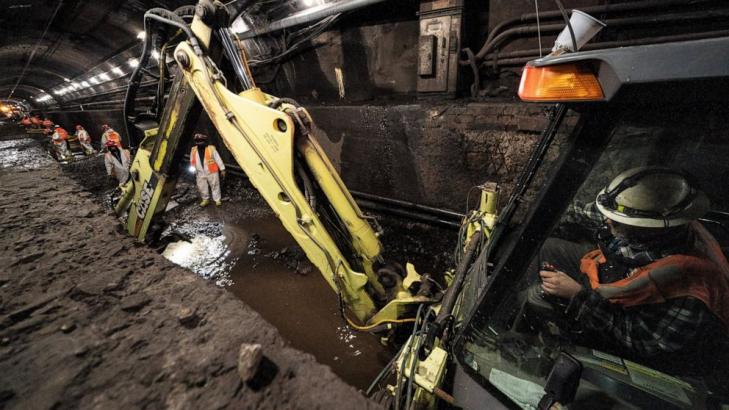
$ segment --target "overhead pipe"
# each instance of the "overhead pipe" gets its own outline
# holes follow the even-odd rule
[[[722,9],[690,13],[683,13],[662,15],[653,17],[642,16],[613,19],[605,21],[610,28],[631,25],[662,24],[679,21],[689,21],[700,20],[723,17],[724,18],[729,16],[729,9]],[[491,41],[484,44],[477,54],[474,56],[476,60],[481,60],[489,53],[499,46],[505,40],[523,34],[532,34],[540,32],[545,33],[552,33],[561,31],[564,27],[563,23],[536,26],[538,25],[532,25],[516,27],[509,29],[494,37]],[[468,60],[461,60],[460,65],[468,65],[472,62]]]
[[[580,7],[579,10],[589,14],[596,13],[610,14],[631,11],[637,11],[648,10],[654,8],[665,9],[666,7],[677,6],[694,5],[698,3],[711,2],[715,2],[715,0],[697,0],[693,2],[688,2],[685,0],[652,0],[648,1],[624,3],[595,6]],[[545,20],[562,17],[560,10],[552,10],[544,12],[523,14],[519,17],[506,20],[498,24],[491,30],[485,43],[489,43],[494,38],[498,32],[511,25],[532,21],[538,19]]]
[[[586,51],[631,46],[657,44],[672,42],[686,41],[710,38],[715,38],[729,36],[729,30],[719,30],[710,32],[694,33],[690,33],[656,37],[631,40],[624,40],[586,44],[580,51]],[[492,65],[497,67],[512,66],[521,66],[529,61],[540,57],[540,49],[532,49],[530,50],[521,50],[504,53],[496,53],[488,54],[484,60],[484,64]],[[542,48],[541,53],[543,55],[550,53],[552,48]]]
[[[309,23],[320,20],[326,17],[354,10],[386,1],[387,0],[350,0],[306,9],[292,15],[276,21],[261,29],[252,29],[237,35],[241,39],[247,39],[295,26]]]

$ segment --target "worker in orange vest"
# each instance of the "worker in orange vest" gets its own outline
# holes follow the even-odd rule
[[[106,147],[107,141],[112,141],[120,148],[122,148],[122,144],[120,135],[112,128],[107,124],[103,124],[102,129],[103,133],[101,137],[101,146]]]
[[[208,144],[208,136],[199,133],[194,136],[195,145],[191,148],[190,158],[191,170],[195,171],[196,177],[197,187],[200,193],[202,200],[199,206],[204,207],[209,204],[210,194],[212,190],[212,198],[217,207],[222,205],[221,199],[220,176],[225,177],[225,166],[215,147]]]
[[[108,176],[116,178],[120,185],[126,182],[129,176],[129,170],[131,162],[131,155],[129,150],[121,148],[113,141],[110,140],[106,142],[105,165]]]
[[[551,302],[565,301],[564,314],[586,340],[600,341],[609,349],[625,352],[627,356],[650,358],[668,354],[695,354],[712,348],[701,348],[707,340],[726,340],[729,333],[729,264],[717,241],[697,220],[709,210],[709,201],[705,194],[689,182],[691,178],[681,172],[661,167],[640,167],[623,172],[598,194],[595,202],[582,209],[585,217],[601,216],[607,223],[598,234],[598,249],[590,250],[576,243],[554,238],[546,241],[539,254],[541,289]]]
[[[67,131],[58,125],[55,125],[53,133],[51,135],[51,140],[56,150],[62,159],[68,159],[72,157],[72,155],[68,147],[68,135]]]
[[[44,132],[48,135],[51,135],[54,131],[54,125],[53,123],[50,119],[46,118],[41,122],[42,127],[44,128]]]

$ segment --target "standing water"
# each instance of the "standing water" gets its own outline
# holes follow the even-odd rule
[[[175,263],[186,267],[228,289],[259,313],[298,349],[313,354],[319,362],[330,366],[338,376],[358,388],[365,389],[393,354],[379,343],[378,337],[367,333],[355,332],[344,324],[339,312],[336,295],[314,267],[305,258],[293,239],[274,216],[266,215],[245,218],[232,222],[213,224],[207,235],[198,234],[189,241],[174,242],[162,254]],[[184,232],[200,228],[200,222],[194,221],[177,226],[176,230]]]

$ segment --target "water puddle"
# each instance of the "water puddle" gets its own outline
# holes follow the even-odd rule
[[[214,208],[199,213],[195,219],[175,224],[172,229],[193,239],[169,244],[163,254],[167,258],[228,289],[279,329],[281,333],[294,347],[314,355],[319,362],[328,365],[343,379],[358,388],[365,389],[393,354],[380,344],[378,338],[370,334],[355,332],[343,324],[335,294],[297,246],[292,238],[275,217],[269,214],[243,217],[237,220],[220,222],[214,218],[223,212]]]
[[[51,164],[54,162],[47,153],[40,145],[37,141],[32,138],[24,137],[20,137],[17,139],[0,140],[0,150],[3,154],[0,160],[0,169],[9,167],[26,169],[34,169]]]

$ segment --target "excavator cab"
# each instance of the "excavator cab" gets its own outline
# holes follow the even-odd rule
[[[542,155],[550,160],[542,161],[524,191],[524,197],[510,219],[501,221],[507,231],[493,247],[487,262],[489,269],[473,269],[463,290],[457,335],[451,349],[455,359],[450,381],[456,406],[467,408],[497,408],[502,407],[547,408],[556,402],[574,408],[723,408],[729,405],[729,336],[720,305],[729,300],[725,287],[711,287],[712,296],[700,301],[695,297],[654,299],[643,304],[617,305],[615,301],[578,304],[576,314],[570,300],[542,294],[538,274],[547,248],[569,249],[577,270],[584,254],[597,248],[604,221],[600,213],[586,211],[603,188],[621,172],[635,167],[658,166],[674,169],[688,176],[709,197],[712,209],[696,221],[720,245],[716,258],[725,262],[729,245],[729,191],[725,188],[729,170],[729,139],[724,122],[729,114],[725,91],[729,82],[729,37],[571,53],[530,61],[522,77],[520,96],[527,101],[558,104],[554,110],[566,110],[575,125],[556,134]],[[715,283],[726,283],[729,279],[719,272]]]

